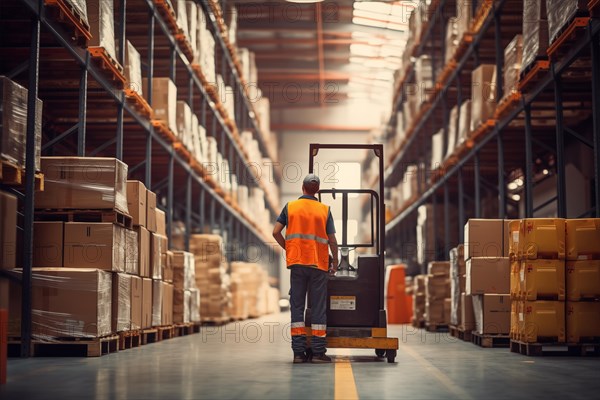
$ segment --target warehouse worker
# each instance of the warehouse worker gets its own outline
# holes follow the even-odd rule
[[[286,262],[290,272],[291,289],[290,293],[292,349],[294,353],[293,363],[303,363],[309,361],[315,363],[327,363],[332,361],[326,354],[326,308],[328,272],[336,273],[338,263],[338,249],[333,219],[329,207],[319,202],[315,195],[319,190],[321,180],[314,174],[309,174],[304,179],[302,188],[303,194],[299,199],[286,204],[275,224],[273,236],[277,242],[286,252]],[[312,356],[310,360],[307,355],[307,344],[304,317],[307,291],[310,293],[311,306]],[[329,271],[329,248],[333,256],[332,271]],[[286,237],[281,233],[286,226]]]

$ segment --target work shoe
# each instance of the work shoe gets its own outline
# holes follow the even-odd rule
[[[311,360],[312,363],[331,363],[332,361],[333,360],[324,353],[314,353]]]
[[[294,353],[293,363],[305,363],[308,361],[307,357],[305,353]]]

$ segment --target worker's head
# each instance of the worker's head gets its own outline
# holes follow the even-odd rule
[[[302,187],[303,193],[303,194],[307,195],[311,195],[313,196],[319,191],[320,185],[320,180],[318,176],[314,174],[309,174],[304,178]]]

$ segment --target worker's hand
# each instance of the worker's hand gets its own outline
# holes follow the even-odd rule
[[[328,272],[330,276],[335,276],[335,275],[337,271],[337,266],[333,268],[330,268]]]

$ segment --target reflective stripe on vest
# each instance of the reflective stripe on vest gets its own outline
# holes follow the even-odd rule
[[[286,229],[286,258],[287,266],[297,265],[310,266],[316,267],[324,271],[328,270],[329,251],[328,244],[329,242],[326,230],[327,221],[329,213],[329,207],[317,201],[309,199],[300,199],[288,203],[288,223]]]

